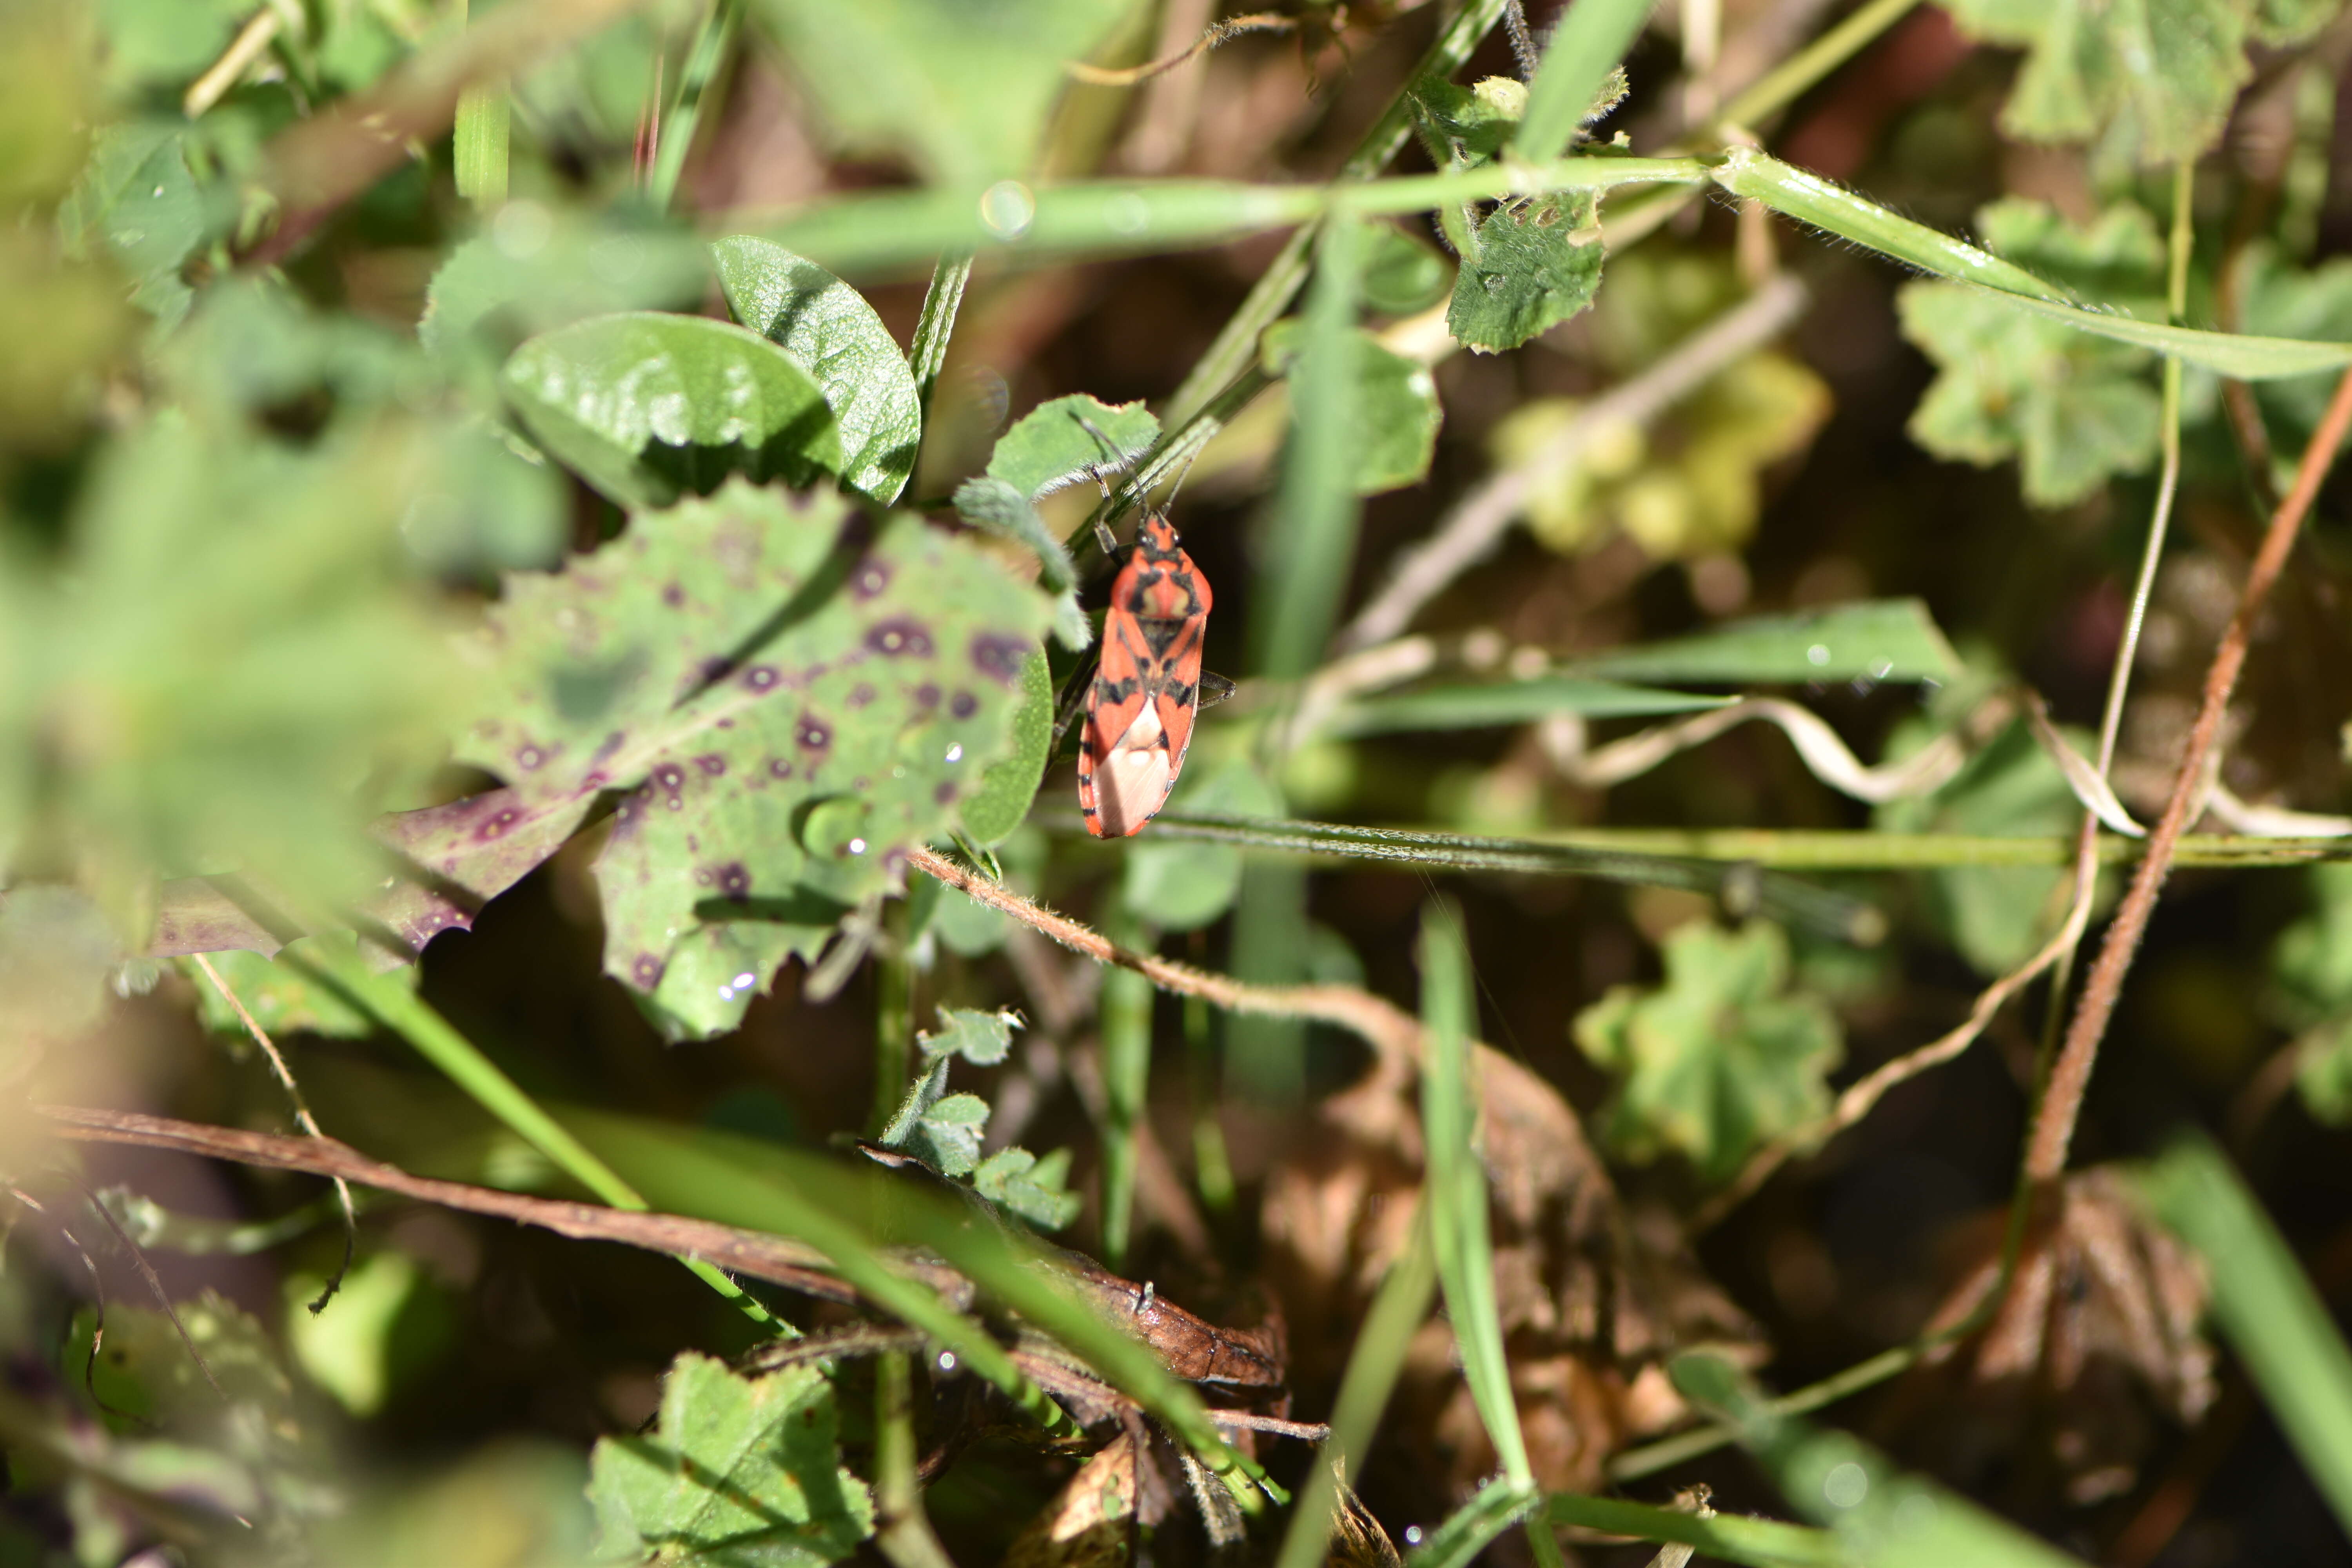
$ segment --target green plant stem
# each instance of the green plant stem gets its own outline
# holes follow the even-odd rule
[[[1402,1371],[1414,1333],[1428,1316],[1437,1280],[1425,1194],[1405,1251],[1381,1281],[1351,1349],[1330,1418],[1330,1430],[1291,1517],[1275,1568],[1317,1568],[1325,1559],[1331,1512],[1339,1499],[1339,1485],[1369,1448],[1387,1401]]]
[[[1485,840],[1406,830],[1344,829],[1314,823],[1286,823],[1167,812],[1154,821],[1154,832],[1327,857],[1411,860],[1436,868],[1538,870],[1537,865],[1501,866],[1475,853],[1413,852],[1416,840],[1441,840],[1506,851],[1556,852],[1555,874],[1609,874],[1605,866],[1581,864],[1576,854],[1677,858],[1784,869],[1895,870],[1958,867],[2054,866],[2070,863],[2076,848],[2073,837],[1887,833],[1864,830],[1598,828],[1547,833],[1538,839]],[[2352,838],[2280,839],[2235,835],[2184,835],[2175,864],[2201,867],[2294,867],[2352,858]],[[2131,865],[2146,852],[2145,842],[2102,833],[2096,849],[2101,865]],[[1624,879],[1643,880],[1642,867],[1627,866]],[[1082,830],[1073,813],[1068,829]]]
[[[931,1527],[923,1510],[914,1423],[912,1367],[909,1353],[899,1351],[881,1353],[876,1363],[876,1414],[874,1501],[877,1519],[876,1544],[897,1568],[955,1568]]]
[[[908,1092],[914,1060],[913,967],[908,950],[908,912],[905,899],[886,900],[881,912],[881,931],[875,961],[877,995],[874,1078],[868,1130],[877,1135],[889,1125]]]
[[[1145,976],[1121,969],[1105,973],[1098,1015],[1106,1110],[1102,1137],[1102,1200],[1100,1235],[1104,1262],[1116,1272],[1121,1269],[1129,1246],[1138,1167],[1137,1132],[1144,1113],[1150,1069],[1153,988]],[[1116,903],[1104,933],[1123,946],[1147,951],[1154,945],[1148,931]]]
[[[2095,764],[2102,777],[2109,773],[2140,637],[2164,547],[2179,478],[2181,459],[2180,426],[2183,368],[2180,360],[2168,357],[2162,363],[2161,467],[2157,497],[2122,637],[2114,658],[2099,736]],[[2185,314],[2189,268],[2193,245],[2192,208],[2194,161],[2185,159],[2175,166],[2168,254],[2167,304],[2168,322],[2178,326]]]
[[[1171,429],[1182,426],[1255,359],[1260,334],[1286,310],[1309,274],[1316,239],[1313,224],[1294,234],[1169,400],[1164,420]],[[1411,83],[1428,78],[1448,78],[1464,64],[1503,14],[1506,0],[1465,0],[1414,68]],[[1368,180],[1383,169],[1410,139],[1415,116],[1410,86],[1392,101],[1344,163],[1337,178],[1341,184]]]
[[[1529,91],[1523,117],[1513,138],[1513,149],[1521,156],[1539,159],[1556,156],[1569,146],[1584,121],[1611,71],[1622,59],[1652,7],[1649,0],[1573,0],[1557,23]]]
[[[407,1041],[456,1085],[600,1200],[616,1208],[645,1212],[650,1205],[635,1189],[544,1110],[436,1010],[405,987],[369,969],[355,951],[346,953],[315,942],[303,951],[289,948],[280,959],[336,993]],[[799,1331],[775,1316],[712,1264],[688,1259],[687,1268],[761,1326],[779,1334],[796,1335]]]
[[[1196,996],[1183,997],[1182,1017],[1187,1052],[1188,1082],[1196,1185],[1205,1209],[1220,1216],[1231,1213],[1236,1194],[1231,1164],[1217,1112],[1216,1064],[1211,1010],[1205,1000]]]
[[[1942,1333],[1934,1338],[1886,1350],[1827,1378],[1771,1401],[1767,1409],[1775,1415],[1795,1415],[1821,1408],[1890,1379],[1913,1365],[1930,1350],[1952,1337]],[[1719,1422],[1622,1452],[1611,1459],[1606,1471],[1610,1482],[1622,1485],[1654,1475],[1738,1440],[1738,1427]]]
[[[1871,0],[1795,55],[1745,89],[1718,111],[1718,121],[1743,127],[1790,104],[1864,48],[1917,5],[1920,0]]]
[[[1654,1542],[1675,1542],[1696,1548],[1709,1559],[1768,1568],[1847,1568],[1853,1559],[1847,1546],[1827,1531],[1783,1522],[1729,1514],[1708,1517],[1615,1499],[1555,1493],[1548,1501],[1551,1522]]]
[[[688,54],[646,186],[656,208],[666,210],[671,205],[687,159],[693,148],[707,97],[719,77],[740,26],[743,0],[711,0]]]

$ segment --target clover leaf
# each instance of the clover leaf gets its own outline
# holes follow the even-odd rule
[[[2093,336],[2012,309],[1983,290],[1951,282],[1908,283],[1897,297],[1903,331],[1937,364],[1939,373],[1909,422],[1912,437],[1937,456],[1987,467],[2016,458],[2026,499],[2037,506],[2059,508],[2085,499],[2116,474],[2142,471],[2154,458],[2159,443],[2160,399],[2147,372],[2155,361],[2148,352]],[[2136,205],[2111,208],[2088,228],[2073,228],[2043,204],[2012,198],[1993,204],[1979,213],[1979,229],[1987,245],[2008,258],[2106,306],[2148,308],[2158,297],[2164,256],[2152,219]]]
[[[665,1381],[657,1429],[648,1437],[604,1437],[593,1454],[589,1494],[598,1517],[598,1559],[731,1568],[814,1568],[848,1557],[874,1531],[873,1504],[864,1484],[839,1464],[836,1414],[831,1386],[820,1368],[803,1365],[747,1380],[712,1358],[688,1352],[674,1362]]]
[[[1755,1148],[1818,1119],[1830,1107],[1825,1078],[1843,1056],[1841,1028],[1825,1003],[1815,994],[1788,992],[1790,963],[1787,939],[1778,927],[1759,921],[1735,931],[1702,922],[1680,927],[1664,941],[1665,984],[1655,990],[1620,985],[1578,1016],[1572,1033],[1580,1048],[1618,1080],[1604,1134],[1620,1155],[1643,1163],[1672,1152],[1686,1155],[1710,1184],[1729,1178]]]

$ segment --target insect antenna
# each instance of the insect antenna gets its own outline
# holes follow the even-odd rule
[[[1102,502],[1090,519],[1098,543],[1107,558],[1116,558],[1117,542],[1109,525],[1109,519],[1117,515],[1114,492],[1105,478],[1106,471],[1125,472],[1131,461],[1120,450],[1117,443],[1084,415],[1073,412],[1073,416],[1100,446],[1111,455],[1108,461],[1085,465],[1084,471],[1094,479],[1102,494]]]

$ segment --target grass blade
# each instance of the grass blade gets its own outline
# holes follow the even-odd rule
[[[1475,1098],[1467,1044],[1475,1020],[1468,958],[1456,911],[1439,900],[1424,906],[1419,948],[1423,1017],[1427,1032],[1421,1110],[1427,1149],[1427,1210],[1437,1268],[1465,1376],[1509,1484],[1523,1495],[1535,1489],[1534,1475],[1518,1423],[1496,1297],[1486,1177],[1475,1144]]]
[[[1276,1568],[1318,1568],[1324,1560],[1331,1510],[1338,1499],[1338,1481],[1367,1450],[1391,1393],[1402,1371],[1414,1333],[1427,1315],[1436,1286],[1435,1261],[1424,1199],[1421,1216],[1412,1227],[1407,1251],[1388,1272],[1369,1308],[1345,1370],[1330,1422],[1331,1431],[1290,1520]]]
[[[1709,1558],[1761,1568],[1847,1568],[1855,1562],[1853,1554],[1831,1532],[1782,1522],[1728,1514],[1708,1517],[1616,1499],[1555,1493],[1547,1503],[1551,1522],[1654,1542],[1681,1543],[1694,1547]]]
[[[1573,0],[1558,24],[1529,92],[1528,105],[1513,144],[1523,157],[1539,160],[1557,157],[1570,143],[1588,114],[1609,72],[1624,58],[1654,4],[1654,0]]]
[[[2352,1356],[2325,1304],[2302,1271],[2284,1240],[2218,1150],[2200,1137],[2181,1142],[2147,1168],[2140,1185],[2160,1219],[2205,1259],[2210,1282],[2213,1317],[2260,1388],[2269,1407],[2347,1533],[2352,1531]]]

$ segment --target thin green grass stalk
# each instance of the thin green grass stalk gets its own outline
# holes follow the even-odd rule
[[[1222,390],[1253,363],[1263,331],[1286,312],[1308,277],[1316,242],[1314,225],[1293,235],[1171,397],[1164,418],[1168,428],[1181,428]],[[1451,78],[1499,21],[1507,0],[1465,0],[1417,65],[1406,89],[1394,99],[1342,165],[1337,180],[1343,184],[1369,180],[1388,165],[1411,137],[1415,116],[1411,96],[1412,85],[1425,78]]]
[[[1424,1040],[1422,1109],[1426,1160],[1427,1211],[1434,1258],[1465,1380],[1503,1468],[1503,1479],[1521,1500],[1531,1505],[1540,1495],[1517,1415],[1496,1289],[1486,1175],[1475,1143],[1476,1094],[1469,1046],[1476,1023],[1469,957],[1457,910],[1440,899],[1424,907],[1419,947]],[[1563,1558],[1549,1519],[1538,1512],[1526,1522],[1528,1543],[1539,1568],[1558,1568]]]
[[[1106,1111],[1102,1135],[1102,1202],[1100,1233],[1104,1262],[1116,1272],[1122,1269],[1130,1241],[1138,1163],[1137,1138],[1149,1089],[1154,989],[1146,976],[1122,968],[1104,972],[1099,1008],[1099,1029]],[[1106,935],[1130,950],[1150,951],[1155,945],[1141,924],[1120,910],[1104,926]]]
[[[1864,48],[1917,5],[1920,0],[1871,0],[1795,55],[1740,92],[1717,112],[1718,121],[1744,127],[1790,104]]]
[[[1439,1525],[1420,1546],[1405,1557],[1410,1568],[1465,1568],[1488,1544],[1541,1504],[1542,1498],[1516,1489],[1506,1478],[1498,1477],[1487,1482],[1475,1497]]]
[[[1940,1335],[1911,1344],[1891,1348],[1827,1378],[1769,1402],[1768,1410],[1775,1415],[1796,1415],[1822,1408],[1887,1380],[1910,1368],[1930,1349],[1952,1336]],[[1738,1427],[1717,1423],[1621,1453],[1610,1461],[1606,1473],[1611,1483],[1623,1484],[1654,1475],[1738,1441]]]
[[[1551,1522],[1653,1542],[1680,1543],[1696,1548],[1706,1558],[1761,1568],[1853,1568],[1853,1556],[1844,1544],[1828,1531],[1771,1521],[1728,1514],[1708,1517],[1615,1499],[1555,1493],[1548,1501]]]
[[[1206,1210],[1220,1216],[1230,1213],[1235,1200],[1235,1187],[1231,1164],[1217,1112],[1216,1058],[1210,1005],[1199,996],[1185,996],[1182,1001],[1182,1017],[1187,1051],[1188,1086],[1196,1187]]]
[[[944,367],[955,321],[971,275],[972,257],[969,249],[943,253],[935,265],[932,279],[925,295],[909,353],[910,367],[916,381],[924,431],[928,433],[934,392]]]
[[[1922,1478],[1898,1470],[1871,1447],[1843,1432],[1814,1430],[1800,1421],[1776,1413],[1742,1371],[1719,1355],[1693,1352],[1675,1358],[1668,1369],[1677,1388],[1699,1406],[1721,1412],[1738,1428],[1740,1442],[1774,1479],[1795,1510],[1833,1531],[1849,1562],[1868,1563],[1872,1568],[2082,1568],[2074,1559],[1979,1506]]]
[[[280,958],[404,1037],[449,1079],[564,1173],[612,1207],[644,1212],[651,1205],[625,1181],[555,1120],[466,1037],[411,990],[369,969],[355,950],[346,953],[324,943],[311,943],[310,952],[285,951]],[[798,1329],[774,1315],[716,1267],[697,1258],[684,1261],[690,1271],[762,1327],[780,1335],[797,1338]]]
[[[2146,1171],[2139,1184],[2160,1219],[2202,1257],[2211,1287],[2211,1315],[2262,1392],[2267,1405],[2343,1527],[2352,1532],[2352,1352],[2336,1329],[2329,1309],[2301,1269],[2286,1242],[2217,1148],[2200,1136],[2178,1144]]]
[[[712,0],[690,46],[648,180],[648,192],[656,208],[666,210],[671,205],[687,160],[696,140],[707,98],[719,79],[740,26],[743,0]]]
[[[923,1509],[914,1421],[912,1364],[908,1352],[886,1352],[877,1359],[874,1503],[877,1516],[876,1544],[898,1568],[956,1568],[929,1525]]]
[[[2110,770],[2137,647],[2166,540],[2180,473],[2183,366],[2178,358],[2168,358],[2162,363],[2161,464],[2158,492],[2123,636],[2115,655],[2099,736],[2095,764],[2102,777]],[[2168,322],[2178,326],[2185,316],[2189,269],[2193,246],[2192,205],[2195,161],[2184,159],[2175,166],[2168,249],[2167,304]]]
[[[503,79],[467,88],[458,99],[453,129],[453,173],[458,195],[486,212],[504,203],[509,191],[511,100],[508,84]]]
[[[1307,868],[1269,858],[1245,861],[1229,942],[1229,963],[1234,976],[1247,984],[1267,985],[1297,984],[1306,974],[1308,948]],[[1291,1107],[1305,1098],[1307,1026],[1296,1017],[1235,1014],[1225,1018],[1225,1077],[1228,1092],[1257,1103]]]
[[[915,1023],[913,1006],[914,970],[908,945],[908,904],[902,898],[887,900],[881,913],[881,931],[874,960],[877,994],[874,1077],[868,1131],[877,1135],[890,1124],[907,1094],[913,1072]]]
[[[1340,1477],[1359,1470],[1407,1356],[1412,1340],[1429,1312],[1436,1284],[1435,1258],[1424,1196],[1404,1255],[1395,1262],[1374,1296],[1350,1353],[1330,1419],[1330,1436],[1325,1440],[1288,1524],[1276,1568],[1318,1568],[1325,1559],[1330,1521]]]
[[[1541,161],[1559,156],[1575,138],[1610,72],[1623,59],[1651,9],[1652,0],[1573,0],[1556,26],[1528,94],[1526,110],[1512,145],[1520,157]]]

